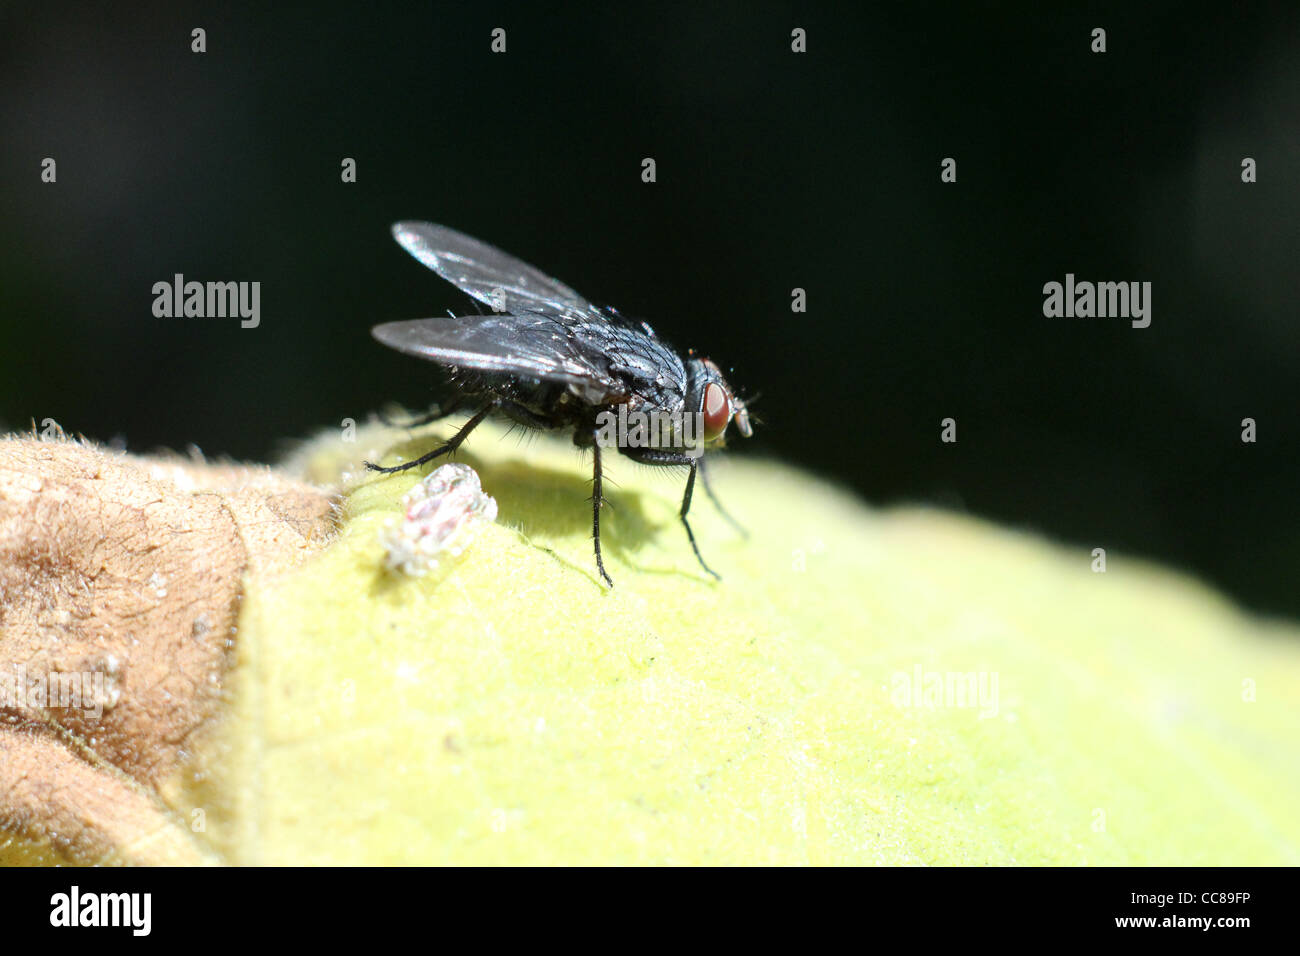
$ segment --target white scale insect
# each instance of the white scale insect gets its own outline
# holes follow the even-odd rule
[[[381,538],[386,554],[385,563],[390,570],[412,576],[422,576],[437,568],[442,560],[460,555],[477,535],[483,524],[495,521],[497,514],[497,501],[482,491],[479,476],[470,466],[462,463],[448,463],[436,468],[402,498],[403,518],[385,528]]]

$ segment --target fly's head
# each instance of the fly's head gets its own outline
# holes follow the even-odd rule
[[[753,434],[745,404],[734,392],[715,363],[708,359],[691,356],[687,362],[688,382],[685,410],[688,414],[698,414],[702,423],[701,437],[706,445],[716,443],[723,444],[725,433],[729,424],[734,421],[737,429],[743,437],[749,438]]]

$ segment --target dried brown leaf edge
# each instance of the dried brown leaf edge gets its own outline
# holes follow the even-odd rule
[[[75,441],[24,437],[0,438],[0,864],[195,864],[220,862],[203,837],[203,820],[172,800],[184,780],[203,771],[194,756],[219,709],[246,575],[275,575],[320,549],[333,534],[332,503],[328,492],[257,466],[218,464],[177,457],[133,457]]]

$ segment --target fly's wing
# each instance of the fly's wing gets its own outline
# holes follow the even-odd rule
[[[444,226],[425,222],[403,221],[391,227],[394,237],[412,256],[469,295],[499,312],[522,313],[532,311],[559,313],[581,313],[594,311],[592,305],[572,289],[516,258],[492,246]]]
[[[456,367],[514,375],[576,386],[589,401],[599,403],[617,401],[627,396],[625,385],[612,373],[606,356],[588,347],[572,334],[571,324],[560,316],[534,314],[518,316],[508,314],[399,321],[374,326],[371,333],[379,342],[402,353]]]

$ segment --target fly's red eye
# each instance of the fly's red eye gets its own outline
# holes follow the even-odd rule
[[[731,418],[730,402],[724,388],[716,383],[709,383],[704,390],[702,411],[704,423],[703,434],[704,441],[713,441],[724,432]]]

